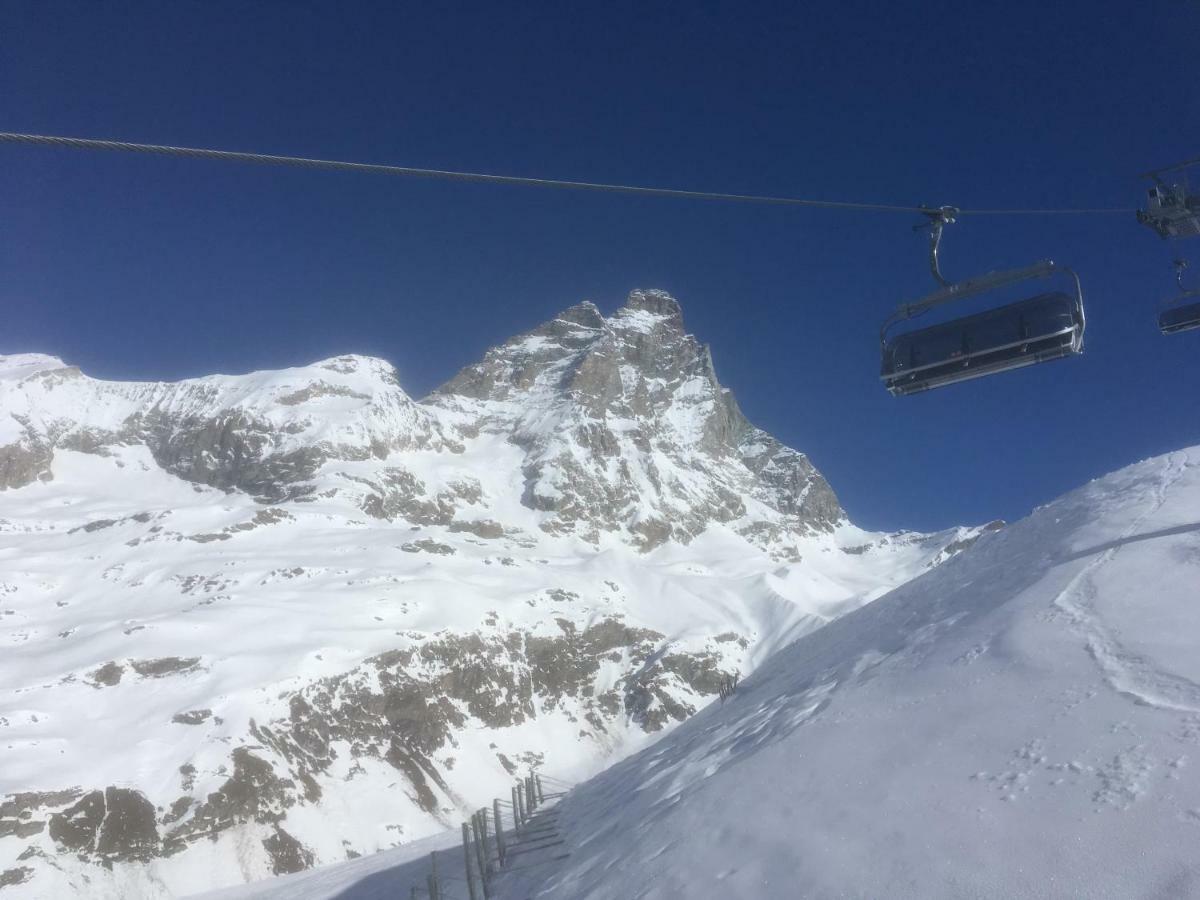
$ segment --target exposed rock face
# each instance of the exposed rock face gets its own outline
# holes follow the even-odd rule
[[[0,358],[6,365],[0,376],[0,404],[14,424],[0,430],[0,489],[22,486],[37,478],[48,478],[55,447],[98,454],[115,445],[145,444],[161,467],[190,481],[226,490],[240,490],[268,501],[295,499],[311,492],[307,482],[331,459],[360,461],[381,458],[394,451],[417,448],[452,450],[458,445],[442,437],[438,423],[412,401],[399,386],[392,367],[380,360],[358,357],[338,357],[307,368],[239,377],[216,376],[174,383],[97,382],[49,357],[29,356]],[[9,431],[16,440],[4,440]]]
[[[166,836],[168,851],[172,852],[182,849],[188,841],[224,830],[245,822],[277,823],[285,817],[287,808],[295,803],[289,789],[294,786],[292,780],[280,778],[271,764],[246,747],[238,747],[232,753],[233,772],[219,788],[199,803],[183,823],[171,829]]]
[[[187,671],[196,667],[199,662],[199,657],[180,658],[176,657],[141,660],[131,660],[130,665],[139,676],[154,678],[159,678]]]
[[[647,731],[656,731],[669,721],[680,721],[695,712],[696,704],[716,694],[722,678],[734,669],[719,640],[700,653],[677,650],[649,663],[665,636],[646,629],[631,628],[613,617],[579,630],[569,621],[560,619],[558,636],[536,636],[519,630],[488,638],[478,634],[440,635],[416,648],[386,652],[345,674],[320,681],[290,696],[288,718],[253,727],[255,738],[272,751],[285,776],[267,775],[267,764],[252,756],[238,760],[233,781],[245,781],[252,758],[258,781],[252,795],[270,797],[269,813],[242,808],[238,814],[214,818],[202,808],[191,821],[204,820],[204,831],[242,821],[277,822],[280,809],[321,796],[315,778],[328,773],[342,751],[356,759],[384,759],[407,779],[410,798],[424,810],[437,811],[448,790],[438,770],[446,763],[439,755],[456,746],[456,733],[469,725],[493,729],[509,728],[547,714],[560,713],[599,734],[610,730],[626,712]],[[596,692],[596,675],[604,663],[618,665],[624,673],[608,691]]]
[[[717,380],[709,349],[684,332],[680,305],[663,291],[634,291],[620,312],[606,320],[590,302],[574,306],[547,323],[488,352],[480,363],[467,367],[424,402],[449,413],[457,424],[507,435],[524,450],[525,504],[553,514],[541,527],[553,533],[574,532],[592,539],[600,532],[622,532],[646,550],[667,540],[688,541],[714,523],[741,522],[740,530],[752,539],[786,543],[786,533],[829,529],[845,517],[833,491],[803,454],[786,447],[745,420],[732,396]],[[753,512],[746,501],[759,501]]]
[[[64,791],[46,792],[24,792],[7,796],[0,804],[0,838],[12,835],[20,838],[33,836],[42,832],[46,826],[45,816],[42,811],[48,807],[52,809],[64,806],[77,798],[80,794],[79,790],[73,789]]]
[[[51,477],[50,465],[52,460],[52,447],[33,430],[23,425],[26,434],[20,439],[6,446],[0,446],[0,490],[21,487],[36,480],[45,480]]]
[[[177,713],[172,717],[172,721],[178,724],[193,725],[199,725],[213,717],[211,709],[200,709]]]
[[[113,661],[109,661],[90,673],[90,677],[96,686],[101,687],[110,687],[119,684],[124,673],[124,666]]]
[[[276,875],[312,866],[314,854],[282,826],[294,806],[319,802],[324,794],[318,779],[329,779],[344,754],[355,761],[374,759],[390,765],[404,782],[406,795],[416,806],[439,817],[456,812],[456,800],[444,777],[463,728],[506,729],[546,715],[563,714],[587,733],[604,734],[627,715],[648,733],[692,715],[734,669],[738,646],[724,634],[697,652],[669,648],[662,634],[608,617],[581,629],[560,618],[557,635],[534,635],[522,630],[496,634],[442,634],[409,648],[389,651],[344,674],[319,681],[285,697],[287,716],[249,728],[255,747],[239,746],[229,754],[231,772],[213,792],[195,795],[195,767],[182,767],[184,794],[160,812],[139,791],[117,787],[10,796],[0,807],[0,836],[30,837],[46,830],[58,850],[104,866],[178,854],[200,838],[212,838],[238,825],[263,825],[270,831],[262,841]],[[604,664],[622,671],[608,690],[596,691],[597,675]],[[197,725],[209,718],[209,709],[177,717],[177,721]],[[511,773],[517,766],[500,752],[496,761]]]
[[[15,886],[23,883],[33,875],[34,869],[24,866],[20,866],[0,872],[0,888]]]
[[[293,873],[309,868],[313,862],[313,855],[291,835],[280,827],[275,832],[263,841],[263,846],[271,857],[273,874],[278,875]]]
[[[114,862],[146,861],[159,853],[159,839],[154,807],[140,792],[111,786],[106,789],[90,791],[74,805],[49,817],[49,834],[59,846],[84,858],[110,865]]]

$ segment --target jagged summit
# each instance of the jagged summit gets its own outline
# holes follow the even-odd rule
[[[732,395],[718,382],[709,348],[684,331],[680,303],[664,291],[635,290],[617,313],[605,319],[591,303],[574,306],[547,322],[488,351],[483,360],[467,367],[424,401],[468,427],[510,435],[525,451],[526,504],[553,514],[546,527],[559,531],[579,529],[594,540],[598,532],[628,529],[636,543],[648,549],[670,539],[687,541],[715,522],[782,547],[788,532],[829,529],[845,517],[832,490],[803,454],[791,450],[745,420]]]
[[[637,317],[636,313],[644,313],[663,320],[662,324],[682,332],[683,328],[682,308],[679,302],[666,291],[651,289],[638,289],[630,292],[625,306],[616,314],[616,318],[627,320],[640,318],[644,321],[644,317]]]

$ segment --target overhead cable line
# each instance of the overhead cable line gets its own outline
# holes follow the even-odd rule
[[[883,212],[926,213],[930,207],[811,199],[777,196],[688,190],[467,172],[242,152],[47,135],[0,132],[0,143],[40,145],[76,149],[115,151],[320,169],[432,179],[521,186],[527,186],[671,198]],[[1046,208],[1042,209],[959,209],[959,215],[1068,215],[1131,214],[1135,210],[1124,208]]]

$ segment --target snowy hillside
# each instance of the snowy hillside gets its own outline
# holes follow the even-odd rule
[[[1089,484],[995,534],[958,558],[801,639],[772,657],[722,705],[712,705],[654,745],[574,789],[559,805],[564,844],[496,879],[498,900],[523,898],[1008,897],[1172,898],[1200,895],[1200,447],[1143,462]],[[230,898],[368,899],[397,895],[425,879],[425,858],[401,851],[224,895]]]
[[[848,522],[828,485],[803,455],[748,424],[717,380],[708,350],[683,331],[678,304],[661,292],[637,292],[609,319],[586,303],[495,349],[422,402],[410,399],[382,360],[348,356],[289,370],[161,384],[98,381],[46,355],[0,356],[0,884],[8,897],[152,897],[177,895],[345,860],[440,833],[531,764],[581,778],[630,753],[710,703],[727,673],[752,671],[776,649],[969,547],[982,531],[958,528],[938,535],[865,533]]]

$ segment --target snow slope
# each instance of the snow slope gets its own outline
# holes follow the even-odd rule
[[[654,744],[576,788],[560,804],[567,859],[512,872],[499,879],[498,898],[1032,897],[1171,898],[1200,896],[1200,496],[1200,447],[1143,462],[1092,482],[979,542],[973,550],[793,643],[766,661],[724,705],[712,705]],[[398,894],[425,877],[422,863],[400,861],[386,874],[365,878],[351,867],[290,879],[255,897],[369,899],[388,885]]]

